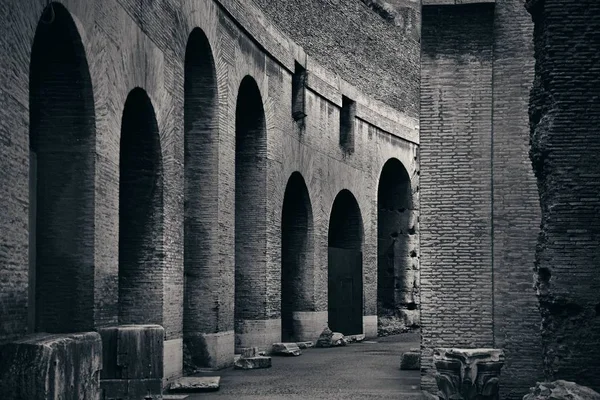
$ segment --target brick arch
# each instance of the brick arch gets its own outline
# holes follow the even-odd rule
[[[331,329],[346,334],[358,334],[363,332],[363,273],[362,269],[364,233],[363,222],[359,205],[354,195],[348,190],[344,189],[338,193],[333,203],[329,221],[328,242],[328,323]]]
[[[44,11],[37,26],[32,49],[29,80],[30,100],[30,313],[29,320],[30,330],[53,332],[84,331],[94,328],[94,198],[95,138],[96,134],[93,90],[84,48],[73,18],[65,7],[58,3],[51,3]]]
[[[162,323],[163,271],[164,258],[162,234],[163,230],[163,170],[158,126],[153,105],[146,92],[140,88],[135,88],[129,93],[124,106],[121,128],[120,156],[119,203],[119,320],[120,324],[133,324]]]
[[[281,232],[282,241],[281,260],[281,303],[282,341],[291,341],[300,340],[298,336],[300,332],[294,326],[294,312],[309,311],[314,311],[312,291],[314,276],[314,232],[312,206],[305,180],[299,172],[294,172],[290,177],[286,187],[282,209]]]
[[[217,235],[213,233],[218,224],[218,102],[217,80],[214,59],[208,39],[200,28],[194,28],[189,36],[185,56],[184,99],[184,312],[183,316],[184,346],[186,368],[209,367],[209,361],[206,354],[203,333],[212,333],[216,326],[213,302],[209,301],[216,286],[218,277],[213,252],[217,245],[214,241]]]
[[[266,252],[266,130],[264,109],[258,86],[252,77],[246,76],[241,82],[237,97],[236,107],[235,180],[235,321],[236,345],[240,345],[240,335],[243,330],[244,321],[265,318],[266,282],[265,284]]]
[[[412,192],[411,179],[404,165],[397,159],[391,158],[384,164],[379,181],[377,198],[378,210],[377,224],[378,234],[378,266],[377,270],[378,284],[377,297],[378,317],[382,318],[401,319],[403,324],[409,326],[413,324],[413,320],[407,321],[407,312],[417,310],[417,305],[414,297],[414,275],[409,272],[416,270],[417,254],[413,241],[413,237],[416,233]]]

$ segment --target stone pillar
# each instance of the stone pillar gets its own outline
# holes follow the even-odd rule
[[[499,376],[504,363],[504,354],[502,350],[496,349],[453,349],[441,348],[434,351],[434,362],[436,369],[436,381],[439,389],[438,395],[441,400],[448,400],[452,398],[460,398],[466,400],[499,400]]]
[[[69,334],[51,334],[41,333],[25,337],[17,341],[0,346],[0,399],[56,400],[76,400],[81,399],[100,400],[100,390],[99,383],[102,364],[102,343],[99,335],[95,332]]]

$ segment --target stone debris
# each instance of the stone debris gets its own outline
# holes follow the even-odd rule
[[[314,347],[314,343],[312,341],[308,341],[306,342],[300,342],[296,343],[300,349],[305,349],[309,348]]]
[[[348,340],[346,339],[342,333],[337,332],[333,332],[331,339],[331,345],[332,347],[339,346],[345,346],[348,344]]]
[[[365,335],[363,334],[360,334],[356,335],[351,335],[344,337],[347,339],[348,343],[361,342],[363,342],[365,338]]]
[[[177,394],[163,394],[163,400],[185,400],[189,398],[189,395]]]
[[[251,369],[270,368],[271,366],[271,357],[265,356],[255,356],[253,357],[241,357],[234,362],[234,369],[240,369],[247,370]]]
[[[328,328],[330,327],[326,327],[321,334],[318,339],[316,343],[316,347],[326,348],[327,347],[331,347],[331,339],[333,335],[333,332]]]
[[[402,354],[400,366],[400,370],[420,370],[420,352],[415,352],[411,350]]]
[[[573,382],[562,380],[558,380],[551,382],[543,382],[539,383],[534,387],[530,389],[530,393],[523,397],[523,400],[600,400],[600,394],[588,387],[579,385]]]
[[[300,347],[295,343],[274,343],[272,346],[272,355],[298,356],[302,354]]]
[[[169,390],[175,392],[183,391],[188,392],[194,392],[215,391],[219,389],[220,385],[220,376],[216,376],[214,377],[183,377],[176,380],[169,385]]]

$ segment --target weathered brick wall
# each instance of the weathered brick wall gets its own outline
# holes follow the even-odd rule
[[[432,349],[436,347],[489,347],[493,345],[493,304],[492,300],[491,191],[492,86],[493,6],[485,5],[423,7],[421,94],[421,274],[422,385],[425,390],[434,388],[432,357]]]
[[[326,68],[337,73],[344,79],[372,97],[388,104],[398,110],[414,117],[418,115],[419,54],[420,1],[396,0],[393,6],[393,21],[378,13],[376,1],[345,0],[335,1],[309,0],[302,1],[292,0],[254,0],[263,12],[284,32],[305,49],[305,51]]]
[[[494,346],[505,350],[506,362],[502,372],[501,395],[502,399],[521,399],[531,386],[542,378],[540,324],[540,316],[533,286],[533,269],[538,228],[540,221],[540,210],[536,183],[529,159],[529,130],[527,113],[530,87],[533,81],[533,26],[521,0],[496,0],[494,18],[493,113],[493,242],[494,305]]]
[[[600,279],[598,274],[600,227],[600,202],[598,195],[600,188],[598,155],[600,150],[600,138],[598,131],[600,114],[600,3],[594,0],[572,1],[564,0],[528,1],[535,26],[534,32],[536,65],[530,110],[531,136],[531,156],[538,183],[542,213],[542,221],[536,256],[537,288],[542,316],[542,338],[544,350],[544,371],[547,378],[573,380],[599,391],[600,347]]]

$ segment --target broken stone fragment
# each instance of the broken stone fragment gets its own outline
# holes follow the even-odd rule
[[[296,343],[274,343],[272,347],[272,354],[275,355],[298,356],[302,354],[301,350]]]
[[[271,357],[263,356],[257,356],[255,357],[241,357],[234,362],[234,369],[240,369],[247,370],[251,369],[270,368],[271,366]]]
[[[334,332],[332,335],[331,340],[331,346],[345,346],[348,344],[348,340],[345,338],[343,334],[338,332]]]
[[[333,334],[333,332],[328,328],[330,327],[326,327],[321,334],[318,339],[316,343],[316,347],[321,347],[325,348],[327,347],[331,347],[331,341]]]
[[[300,342],[296,343],[300,349],[305,349],[310,348],[314,346],[314,343],[311,341],[307,341],[309,342]]]
[[[550,382],[538,382],[536,386],[530,389],[530,393],[525,396],[522,400],[595,400],[600,400],[600,394],[587,387],[579,385],[573,382],[561,380]]]
[[[352,335],[345,337],[351,342],[363,342],[365,338],[365,335],[363,334],[360,334],[356,335]]]
[[[251,347],[247,348],[241,348],[240,350],[241,356],[242,358],[249,357],[254,357],[259,355],[259,351],[258,347]]]
[[[220,376],[214,377],[183,377],[176,380],[169,385],[169,390],[175,392],[194,392],[215,391],[219,389],[220,385]]]
[[[400,368],[402,370],[420,370],[420,352],[409,351],[402,354]]]

